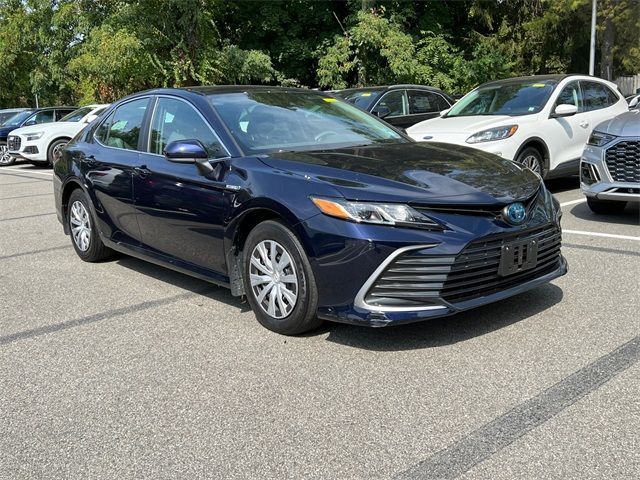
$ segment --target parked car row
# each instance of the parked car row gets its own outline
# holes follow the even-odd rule
[[[0,111],[0,118],[5,118],[0,125],[0,166],[13,164],[17,159],[24,159],[36,165],[51,165],[68,141],[106,109],[107,105],[91,105],[80,108],[74,107],[51,107],[32,109],[12,109]]]

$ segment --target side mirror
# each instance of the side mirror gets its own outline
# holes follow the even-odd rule
[[[383,119],[388,116],[390,115],[391,111],[388,106],[382,105],[380,105],[376,107],[376,109],[371,113],[373,113],[379,118]]]
[[[629,103],[629,109],[632,109],[637,107],[640,101],[640,96],[636,96],[636,97],[632,99]]]
[[[35,120],[30,120],[27,122],[25,122],[23,126],[30,126],[35,125],[37,124]]]
[[[578,108],[574,105],[566,104],[560,104],[554,109],[553,117],[565,117],[574,115],[578,112]]]
[[[443,110],[439,112],[439,116],[442,117],[446,115],[450,110],[451,109],[447,109]]]
[[[205,148],[198,140],[192,139],[186,139],[184,140],[178,140],[167,144],[163,152],[167,160],[171,162],[178,163],[196,164],[199,172],[203,175],[211,173],[214,169],[209,161],[209,156]]]
[[[95,120],[98,116],[93,114],[91,115],[90,115],[85,119],[85,123],[89,124],[90,123]]]

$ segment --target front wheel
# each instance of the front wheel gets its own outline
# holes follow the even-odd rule
[[[587,204],[591,211],[597,214],[606,214],[621,213],[625,209],[627,202],[623,201],[603,200],[599,200],[591,197],[587,197]]]
[[[250,233],[245,243],[243,260],[245,291],[249,302],[259,322],[265,327],[280,334],[291,335],[302,333],[314,329],[323,322],[317,317],[318,294],[315,281],[311,267],[302,246],[293,232],[281,222],[269,220],[259,224]]]
[[[528,168],[539,175],[543,178],[545,177],[547,172],[545,168],[544,159],[542,155],[537,149],[532,147],[528,147],[523,150],[517,157],[515,161],[525,167]]]
[[[0,166],[6,166],[11,165],[15,162],[15,158],[10,155],[9,155],[7,143],[5,142],[0,142]]]
[[[90,201],[87,195],[80,189],[76,189],[71,194],[68,202],[67,215],[67,221],[74,249],[80,258],[87,262],[97,262],[105,259],[111,256],[112,251],[104,245],[99,236],[95,220],[91,212]]]
[[[53,165],[57,161],[58,161],[62,154],[63,150],[70,140],[66,139],[58,139],[50,144],[47,150],[47,161],[49,165]]]

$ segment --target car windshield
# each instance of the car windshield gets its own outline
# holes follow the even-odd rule
[[[18,112],[14,110],[12,111],[0,111],[0,126],[4,125],[5,122],[14,116],[18,113]]]
[[[342,98],[348,102],[357,106],[365,110],[369,109],[380,95],[382,91],[346,91],[342,92],[336,92],[336,95]]]
[[[249,153],[276,151],[297,151],[369,145],[376,143],[396,143],[409,141],[386,124],[372,117],[353,106],[338,99],[310,92],[274,91],[251,91],[239,93],[214,94],[209,97],[212,104],[218,112],[231,133],[240,146]]]
[[[24,111],[14,115],[5,122],[2,126],[7,127],[18,127],[34,112],[30,111]]]
[[[61,122],[78,122],[85,116],[91,112],[95,107],[82,107],[68,114],[60,119]]]
[[[513,116],[537,113],[543,108],[551,94],[557,82],[553,80],[540,81],[534,80],[511,82],[500,84],[493,84],[480,87],[466,95],[453,106],[444,117],[450,117],[483,115],[506,115]]]

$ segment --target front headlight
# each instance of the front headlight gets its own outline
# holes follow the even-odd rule
[[[483,142],[499,140],[505,139],[510,137],[515,134],[518,128],[518,125],[506,125],[508,126],[497,127],[481,131],[474,134],[467,139],[466,142],[472,144]]]
[[[420,212],[407,205],[401,204],[392,204],[361,202],[355,202],[346,200],[311,197],[312,201],[324,214],[343,219],[361,223],[434,229],[443,229],[443,226]]]
[[[44,132],[34,132],[32,133],[27,133],[26,136],[26,140],[29,141],[37,140],[41,138],[43,136]]]
[[[598,146],[602,146],[610,142],[616,138],[616,136],[596,131],[593,131],[591,134],[587,143],[590,145]]]

